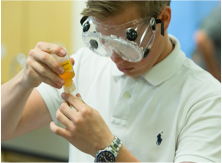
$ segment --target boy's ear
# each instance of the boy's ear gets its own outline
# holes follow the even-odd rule
[[[164,25],[164,31],[166,31],[167,30],[171,20],[171,8],[169,6],[165,6],[167,7],[164,7],[161,13],[159,14],[157,19],[161,19]]]

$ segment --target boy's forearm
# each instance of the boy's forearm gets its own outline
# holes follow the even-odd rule
[[[2,86],[1,84],[1,122],[2,140],[7,140],[8,135],[12,134],[19,122],[22,116],[23,111],[28,98],[31,93],[33,89],[34,88],[29,88],[25,87],[22,83],[22,71],[21,71],[12,79],[6,83],[5,82]]]

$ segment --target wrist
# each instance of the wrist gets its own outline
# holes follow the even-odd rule
[[[23,68],[18,74],[18,84],[22,87],[24,88],[22,89],[28,90],[33,89],[40,84],[40,82],[36,80],[36,81],[33,80],[32,82],[31,79],[29,79],[25,71],[27,71]]]
[[[96,152],[105,148],[111,144],[114,139],[115,138],[113,134],[112,134],[104,140],[102,141],[100,140],[97,144],[95,150],[95,154],[98,153]],[[95,156],[94,154],[93,156]]]
[[[105,149],[99,150],[97,151],[95,159],[94,163],[95,162],[115,162],[116,159],[118,155],[118,153],[122,145],[122,143],[120,139],[116,136],[114,136],[114,138],[110,145],[108,145]]]

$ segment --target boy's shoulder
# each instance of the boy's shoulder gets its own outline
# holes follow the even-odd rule
[[[221,92],[221,83],[208,72],[200,67],[191,60],[192,59],[187,58],[183,65],[183,66],[186,70],[188,74],[187,76],[187,80],[192,80],[189,82],[191,85],[191,89],[193,84],[193,86],[201,87],[202,86],[206,93],[207,89],[213,90],[211,91],[220,94]]]

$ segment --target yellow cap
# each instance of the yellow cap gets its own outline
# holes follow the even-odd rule
[[[75,84],[72,82],[72,84],[67,86],[64,85],[64,91],[67,93],[71,93],[76,90]]]

